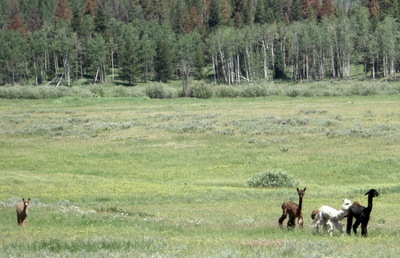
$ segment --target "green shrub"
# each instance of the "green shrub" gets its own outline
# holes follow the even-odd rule
[[[145,92],[145,93],[149,98],[160,99],[165,99],[172,98],[172,93],[164,84],[160,83],[154,83],[146,87]]]
[[[300,95],[301,95],[300,91],[297,89],[290,87],[288,87],[288,88],[285,95],[289,97],[296,97]]]
[[[251,187],[290,187],[298,185],[300,182],[296,179],[283,170],[271,170],[273,171],[269,171],[261,172],[251,177],[247,180],[247,185]]]
[[[268,95],[268,93],[266,87],[259,85],[249,85],[251,86],[244,87],[240,95],[243,97],[263,97]]]
[[[90,85],[89,87],[89,91],[92,92],[94,97],[104,97],[105,95],[105,89],[103,85],[99,85],[95,84],[94,85]]]
[[[239,96],[240,94],[239,90],[236,88],[232,86],[222,85],[215,87],[215,94],[217,97],[224,98],[234,98]]]
[[[190,97],[203,99],[207,99],[212,97],[213,92],[211,86],[202,81],[197,81],[191,83],[188,88],[188,96]]]

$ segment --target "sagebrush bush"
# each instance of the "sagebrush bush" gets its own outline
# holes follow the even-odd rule
[[[195,81],[190,84],[188,88],[188,96],[194,98],[207,99],[212,97],[213,93],[211,86],[203,81]]]
[[[234,98],[239,96],[240,94],[239,90],[233,86],[221,85],[214,88],[215,94],[217,97],[224,98]]]
[[[149,98],[160,99],[165,99],[172,98],[173,94],[172,93],[164,84],[160,83],[154,83],[146,87],[145,92],[145,93]]]
[[[263,97],[268,95],[268,91],[267,91],[266,87],[259,85],[249,85],[251,86],[244,87],[240,95],[243,97]]]
[[[251,187],[290,187],[298,185],[300,182],[292,176],[287,173],[286,171],[282,170],[273,170],[269,171],[261,172],[251,177],[247,180],[247,185]]]
[[[103,85],[93,84],[95,85],[91,85],[88,87],[90,92],[92,93],[94,97],[104,97],[105,95],[105,89]]]

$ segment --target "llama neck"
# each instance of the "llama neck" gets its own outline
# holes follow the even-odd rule
[[[299,203],[297,211],[297,215],[300,216],[302,212],[302,197],[299,197]]]
[[[337,215],[337,217],[339,220],[343,219],[344,216],[348,214],[346,213],[349,211],[345,210],[340,210]]]
[[[370,195],[368,195],[368,207],[367,207],[370,211],[372,209],[373,203],[373,197],[370,193]]]

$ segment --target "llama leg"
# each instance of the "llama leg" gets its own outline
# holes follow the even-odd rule
[[[319,233],[319,227],[320,225],[324,225],[325,228],[325,223],[324,218],[320,215],[322,214],[318,213],[315,220],[316,220],[315,226],[316,232],[317,233]]]
[[[367,224],[369,224],[364,222],[362,223],[361,224],[361,233],[362,237],[367,237],[368,233],[367,232]]]
[[[361,220],[357,219],[356,220],[353,226],[353,230],[354,234],[357,234],[357,229],[361,222]]]
[[[333,224],[331,220],[328,220],[326,224],[327,224],[328,228],[328,232],[330,236],[333,236]]]
[[[347,224],[346,231],[348,235],[351,235],[351,231],[352,223],[353,216],[351,215],[349,215],[347,219]]]
[[[344,231],[343,233],[343,226],[339,221],[335,221],[334,223],[336,228],[340,231],[343,236]]]
[[[320,220],[317,220],[315,224],[315,227],[316,233],[319,233]]]
[[[287,225],[287,227],[293,229],[295,226],[295,216],[291,215],[289,215],[289,219]]]
[[[280,227],[284,226],[283,225],[283,221],[287,218],[287,210],[285,206],[283,204],[282,207],[282,214],[278,221]]]
[[[324,217],[323,222],[323,230],[326,232],[328,229],[327,221]]]
[[[322,213],[320,211],[315,218],[316,223],[315,224],[315,228],[317,233],[319,233],[319,226],[323,226],[323,228],[326,232],[326,221]]]
[[[299,228],[303,228],[303,218],[301,215],[298,219]]]

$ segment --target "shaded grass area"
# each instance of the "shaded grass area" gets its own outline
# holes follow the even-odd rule
[[[245,256],[294,257],[365,257],[395,257],[399,250],[397,243],[399,232],[397,214],[391,211],[398,209],[400,166],[399,137],[400,109],[396,96],[377,96],[373,97],[300,98],[275,97],[248,99],[218,99],[200,100],[192,99],[152,100],[140,98],[98,98],[92,99],[64,98],[52,100],[3,100],[0,104],[0,185],[0,252],[6,256],[89,256],[194,256],[241,257]],[[374,207],[369,227],[369,239],[342,236],[336,232],[333,238],[314,234],[309,213],[323,204],[339,208],[344,197],[366,204],[365,192],[370,188],[377,188],[381,195],[374,199]],[[299,201],[294,188],[253,189],[246,186],[247,179],[260,171],[284,169],[300,182],[299,187],[307,187],[304,204],[305,229],[289,231],[276,228],[281,211],[280,206],[284,201]],[[23,227],[16,226],[15,205],[21,197],[32,198],[27,224]]]

